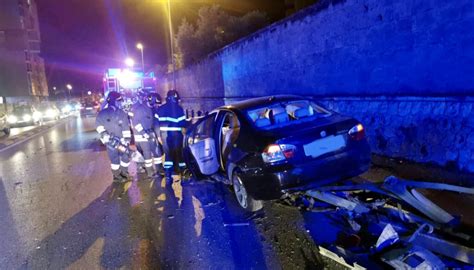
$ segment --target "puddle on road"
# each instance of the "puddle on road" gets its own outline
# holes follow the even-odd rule
[[[194,226],[197,238],[198,237],[200,237],[202,233],[202,222],[205,218],[206,217],[204,212],[202,206],[201,202],[194,196],[192,196],[192,202],[194,211],[195,219],[195,224]]]

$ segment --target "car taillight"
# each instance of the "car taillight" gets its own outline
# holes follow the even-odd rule
[[[348,131],[348,134],[352,139],[357,140],[361,140],[365,138],[365,129],[362,124],[359,124],[355,126]]]
[[[296,146],[288,144],[272,144],[267,147],[262,154],[263,161],[266,163],[273,163],[293,158],[295,154],[296,148]]]

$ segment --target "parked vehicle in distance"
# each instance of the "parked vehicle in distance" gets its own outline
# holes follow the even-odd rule
[[[44,121],[56,120],[60,119],[60,112],[58,108],[55,105],[47,103],[44,103],[37,106],[37,111],[41,114],[43,122]]]
[[[20,105],[22,106],[17,106],[13,108],[12,112],[10,113],[9,114],[7,119],[11,127],[12,126],[26,126],[30,125],[39,124],[43,121],[42,114],[36,110],[35,109],[35,108],[29,105]]]
[[[7,135],[11,134],[10,133],[10,125],[8,121],[8,117],[6,113],[0,112],[0,132],[4,132]]]
[[[278,199],[292,192],[308,190],[357,176],[368,170],[370,162],[370,149],[366,139],[363,125],[355,119],[327,110],[311,99],[297,96],[274,96],[253,99],[218,108],[200,119],[186,131],[183,154],[188,167],[196,178],[209,177],[232,186],[239,205],[247,211],[257,211],[263,206],[262,200]]]
[[[100,106],[97,102],[93,101],[87,101],[82,104],[80,114],[82,116],[96,116],[100,108]]]

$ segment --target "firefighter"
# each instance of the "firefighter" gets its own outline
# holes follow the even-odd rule
[[[124,182],[129,179],[128,168],[130,163],[129,150],[128,148],[131,140],[131,132],[127,115],[121,108],[121,102],[123,101],[123,97],[117,92],[112,91],[108,95],[106,101],[106,107],[98,113],[96,120],[96,130],[100,136],[100,140],[107,146],[107,152],[110,160],[113,177],[113,182]]]
[[[175,90],[168,91],[165,104],[159,107],[154,116],[158,119],[160,133],[165,154],[164,170],[165,169],[167,178],[171,177],[173,170],[179,167],[181,174],[186,166],[182,158],[183,136],[184,129],[187,123],[185,114],[183,109],[179,104],[180,98],[178,92]]]
[[[162,164],[162,153],[156,151],[157,147],[157,137],[153,129],[153,115],[152,104],[149,104],[147,94],[140,91],[138,100],[132,106],[129,115],[131,120],[134,139],[136,144],[142,151],[145,161],[145,170],[149,178],[156,176],[155,171],[159,173],[163,171],[161,164]],[[152,169],[155,164],[156,168]]]
[[[163,148],[161,138],[160,136],[159,123],[158,117],[154,117],[153,120],[153,129],[157,139],[156,144],[156,146],[154,150],[154,160],[155,168],[159,174],[164,175],[163,166]],[[157,111],[162,103],[162,101],[161,96],[157,93],[149,93],[147,97],[147,104],[151,109],[152,107],[153,115],[157,115],[158,111]]]

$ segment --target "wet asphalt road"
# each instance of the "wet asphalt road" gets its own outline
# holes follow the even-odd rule
[[[2,233],[0,247],[0,266],[5,269],[116,269],[279,269],[314,268],[322,265],[311,236],[312,222],[295,208],[276,204],[266,205],[265,211],[257,216],[250,216],[240,211],[230,190],[223,185],[205,181],[185,186],[177,177],[172,185],[167,185],[163,179],[143,180],[130,168],[134,180],[124,184],[112,185],[110,167],[104,148],[97,142],[93,118],[70,118],[22,143],[0,151],[0,229]]]
[[[345,221],[332,218],[324,213],[301,211],[295,207],[273,202],[266,202],[263,211],[256,215],[245,214],[239,208],[230,189],[218,183],[203,181],[191,184],[176,178],[172,184],[168,184],[162,179],[146,180],[136,174],[136,169],[132,164],[130,170],[134,180],[123,184],[112,184],[110,166],[104,148],[98,141],[94,126],[95,118],[70,118],[41,128],[35,136],[18,140],[6,147],[9,137],[0,138],[0,173],[0,269],[255,269],[335,269],[337,265],[326,258],[322,258],[315,243],[333,243],[338,241],[339,236],[334,228],[348,225]],[[391,173],[387,170],[373,168],[362,177],[380,181]],[[18,133],[29,134],[29,130],[19,130]],[[460,205],[472,204],[471,197],[469,202]],[[469,220],[472,215],[465,215]]]

